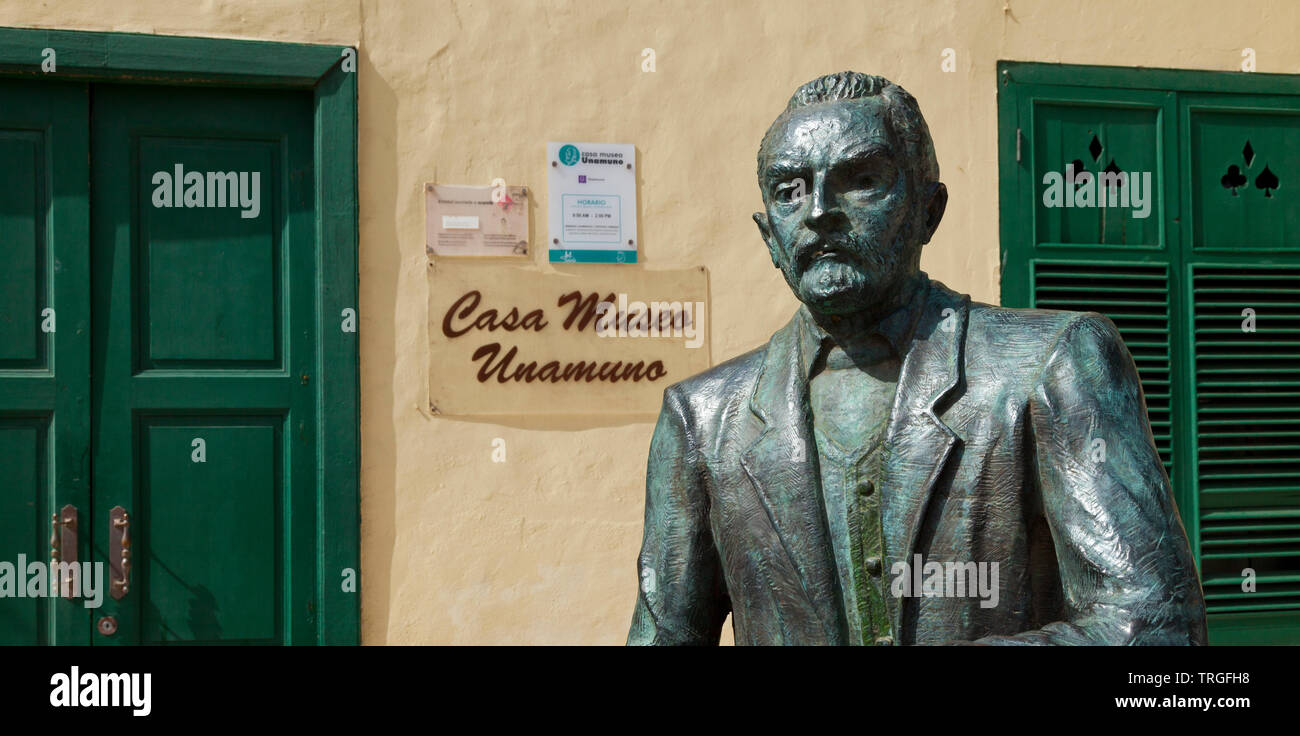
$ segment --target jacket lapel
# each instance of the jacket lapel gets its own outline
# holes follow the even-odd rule
[[[795,566],[802,585],[801,593],[818,617],[829,641],[840,641],[840,607],[837,601],[831,548],[820,503],[816,444],[811,435],[807,383],[799,369],[803,359],[797,316],[769,341],[762,372],[758,378],[750,409],[765,424],[761,434],[742,458],[742,464],[761,500],[786,552]]]
[[[884,569],[886,586],[892,583],[894,563],[905,562],[911,567],[918,536],[932,492],[958,440],[956,434],[937,416],[936,407],[942,411],[944,401],[961,382],[961,363],[970,298],[953,292],[936,282],[931,282],[924,311],[919,317],[912,341],[902,366],[886,441],[887,450],[881,480],[882,515],[888,563]],[[901,636],[902,601],[893,601],[892,614],[895,636]]]
[[[765,424],[759,436],[741,460],[802,583],[802,595],[816,613],[830,641],[842,640],[843,612],[838,599],[832,550],[820,500],[820,479],[815,441],[812,436],[807,383],[799,367],[803,359],[797,316],[771,339],[749,408]],[[931,280],[901,371],[886,437],[886,454],[880,480],[883,525],[888,562],[882,574],[888,592],[894,561],[910,562],[929,498],[957,442],[957,435],[936,416],[935,409],[961,382],[961,358],[970,299]],[[900,633],[901,605],[892,606],[895,635]]]

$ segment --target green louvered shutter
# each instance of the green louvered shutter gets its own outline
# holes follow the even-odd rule
[[[1003,305],[1100,312],[1114,321],[1134,358],[1145,393],[1151,428],[1200,567],[1206,597],[1211,644],[1300,643],[1300,195],[1300,77],[1086,67],[1004,62],[999,65],[999,133],[1002,299]],[[1045,175],[1069,167],[1090,172],[1151,170],[1155,187],[1149,218],[1124,217],[1123,211],[1097,207],[1052,208],[1044,199]]]
[[[1176,432],[1183,399],[1175,389],[1180,378],[1177,308],[1179,292],[1169,234],[1179,200],[1169,188],[1176,157],[1167,143],[1175,137],[1176,108],[1169,94],[1150,90],[1100,90],[1080,87],[1035,84],[1004,87],[1000,97],[1002,185],[1002,303],[1008,306],[1101,313],[1114,322],[1134,359],[1144,393],[1152,435],[1190,531],[1195,527],[1183,500],[1192,491],[1181,470],[1185,439]],[[1046,178],[1069,171],[1097,177],[1107,171],[1146,179],[1149,189],[1145,207],[1063,207],[1048,201]],[[1083,185],[1066,184],[1066,195],[1073,198]],[[1103,185],[1093,190],[1110,195]]]
[[[1300,620],[1300,268],[1192,266],[1193,289],[1197,459],[1196,470],[1200,499],[1202,572],[1208,610],[1211,614],[1251,612],[1289,612]],[[1254,590],[1243,589],[1244,571],[1254,571]]]
[[[1189,291],[1189,359],[1193,368],[1192,428],[1194,435],[1200,563],[1213,643],[1300,643],[1300,197],[1296,185],[1300,183],[1300,95],[1186,93],[1179,95],[1181,186],[1189,217],[1180,239]]]

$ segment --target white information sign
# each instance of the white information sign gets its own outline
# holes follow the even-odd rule
[[[548,244],[550,262],[595,263],[636,263],[637,255],[635,147],[630,144],[548,142]]]

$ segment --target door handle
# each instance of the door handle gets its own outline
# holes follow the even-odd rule
[[[115,506],[109,513],[110,522],[109,537],[109,562],[111,575],[110,594],[114,600],[121,600],[129,591],[131,557],[129,529],[130,521],[128,512],[122,506]]]
[[[72,601],[80,586],[74,584],[80,571],[77,565],[78,559],[78,545],[77,536],[78,514],[77,508],[71,504],[67,504],[58,513],[52,514],[51,520],[50,557],[53,569],[58,571],[59,596]]]

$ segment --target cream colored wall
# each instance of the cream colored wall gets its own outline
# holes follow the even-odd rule
[[[823,73],[849,69],[882,74],[912,91],[929,121],[951,198],[948,213],[923,262],[930,274],[985,301],[998,301],[995,63],[1000,60],[1237,70],[1244,46],[1256,49],[1259,72],[1300,73],[1300,3],[1245,0],[1038,2],[1024,0],[707,2],[541,1],[254,0],[185,2],[173,0],[0,0],[0,25],[348,44],[360,47],[360,138],[363,642],[370,644],[621,643],[636,591],[634,559],[640,542],[644,464],[653,423],[584,417],[467,421],[429,416],[423,182],[488,183],[494,177],[535,187],[534,242],[545,235],[545,142],[549,140],[632,142],[640,157],[640,243],[646,268],[709,267],[715,362],[761,344],[794,311],[795,303],[767,258],[748,215],[761,205],[753,174],[758,139],[798,84]],[[499,436],[507,442],[507,463],[490,462],[491,442]],[[655,49],[657,72],[641,72],[642,48]],[[944,48],[956,50],[957,72],[939,71]]]

